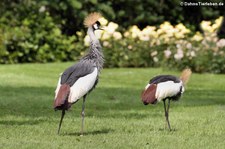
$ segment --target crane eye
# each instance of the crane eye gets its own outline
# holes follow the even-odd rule
[[[93,25],[93,29],[96,30],[100,29],[101,24],[100,23],[99,21],[95,21],[97,22]]]
[[[97,30],[98,28],[98,24],[94,24],[93,26],[94,30]]]

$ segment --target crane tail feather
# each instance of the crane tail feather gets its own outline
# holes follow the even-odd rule
[[[184,69],[181,74],[180,78],[184,84],[185,86],[189,80],[192,73],[191,69]]]
[[[151,84],[147,89],[143,91],[141,95],[142,101],[145,105],[150,104],[148,103],[154,104],[158,101],[157,100],[155,96],[156,91],[157,87],[157,85],[155,84]]]
[[[66,84],[62,84],[64,85],[61,85],[56,97],[54,101],[54,109],[57,110],[67,110],[71,107],[71,103],[68,103],[68,98],[70,91],[70,86]]]

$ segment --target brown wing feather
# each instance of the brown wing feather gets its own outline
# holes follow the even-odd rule
[[[155,84],[151,84],[147,89],[143,91],[141,96],[142,98],[143,103],[146,105],[150,103],[152,104],[156,103],[157,99],[156,100],[155,96],[157,85]]]
[[[61,86],[59,90],[55,100],[54,101],[54,109],[56,110],[60,110],[64,109],[67,110],[70,108],[71,104],[69,103],[68,102],[68,96],[70,92],[70,86],[66,84],[65,84],[61,85]]]

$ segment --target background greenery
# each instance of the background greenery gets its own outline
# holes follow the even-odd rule
[[[87,98],[86,106],[85,133],[84,137],[79,136],[81,125],[81,116],[80,116],[82,101],[77,102],[65,116],[60,135],[57,135],[57,130],[60,117],[60,111],[54,112],[53,105],[54,92],[59,74],[63,70],[73,64],[71,63],[55,63],[53,64],[45,64],[1,65],[0,72],[5,72],[0,74],[0,131],[0,148],[8,149],[21,148],[94,148],[102,149],[109,148],[115,149],[120,148],[154,148],[158,149],[169,148],[178,148],[189,149],[210,148],[223,149],[225,144],[225,101],[224,99],[225,85],[224,75],[204,74],[193,74],[183,95],[180,101],[171,103],[170,114],[170,118],[171,126],[173,130],[169,132],[165,124],[165,120],[163,107],[163,103],[159,103],[155,105],[144,106],[140,99],[140,94],[142,90],[148,82],[150,78],[158,74],[171,74],[179,76],[181,72],[167,71],[157,68],[138,68],[104,69],[101,75],[99,83],[97,87]]]
[[[112,1],[94,0],[55,0],[51,1],[45,0],[1,0],[0,5],[0,63],[5,64],[16,63],[45,62],[68,61],[75,61],[79,59],[87,48],[84,45],[84,38],[86,31],[83,25],[83,21],[89,12],[97,11],[102,13],[107,20],[112,20],[119,25],[118,31],[122,33],[126,32],[133,25],[137,25],[139,29],[143,29],[150,24],[158,27],[166,21],[169,21],[173,26],[181,22],[192,31],[185,38],[195,34],[199,30],[203,32],[199,25],[202,20],[214,20],[220,16],[224,16],[224,7],[220,6],[210,7],[180,7],[180,0],[164,1],[147,0],[143,1],[121,0]],[[131,39],[123,38],[123,41],[115,41],[113,38],[108,41],[114,46],[110,47],[104,47],[106,62],[105,67],[152,67],[165,66],[165,67],[181,69],[188,66],[197,72],[202,72],[225,73],[224,59],[223,61],[224,54],[216,54],[216,57],[211,55],[215,54],[211,52],[215,42],[208,48],[206,48],[209,53],[197,55],[201,57],[196,60],[183,58],[184,60],[177,62],[172,59],[169,61],[161,56],[160,63],[155,63],[150,55],[152,51],[157,50],[160,55],[163,55],[163,51],[168,47],[176,51],[176,45],[173,43],[165,43],[155,46],[150,46],[142,41],[137,41],[138,39]],[[193,43],[198,48],[203,49],[201,42]],[[221,39],[224,35],[224,24],[220,30]],[[213,58],[213,68],[210,68],[210,63]],[[128,49],[127,45],[132,45],[132,50]],[[211,2],[225,2],[220,0],[215,0]],[[78,36],[77,32],[81,32],[82,36]],[[224,53],[224,47],[221,51]],[[170,67],[175,65],[177,67]]]

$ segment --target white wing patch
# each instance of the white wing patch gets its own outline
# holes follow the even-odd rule
[[[96,67],[92,73],[80,78],[76,81],[72,87],[70,87],[70,94],[68,100],[68,102],[73,103],[75,102],[86,94],[87,94],[90,89],[94,86],[97,76],[98,72],[97,68]]]
[[[151,84],[147,84],[145,88],[146,91]]]
[[[182,85],[182,93],[184,92],[184,88],[182,84],[182,81],[178,83],[174,83],[173,81],[168,81],[160,83],[157,84],[156,95],[155,95],[158,101],[162,101],[161,100],[166,98],[167,97],[171,97],[175,95],[179,92],[180,92],[180,88]]]
[[[61,72],[58,82],[57,87],[55,91],[55,100],[56,98],[61,85],[61,77],[62,73]]]

